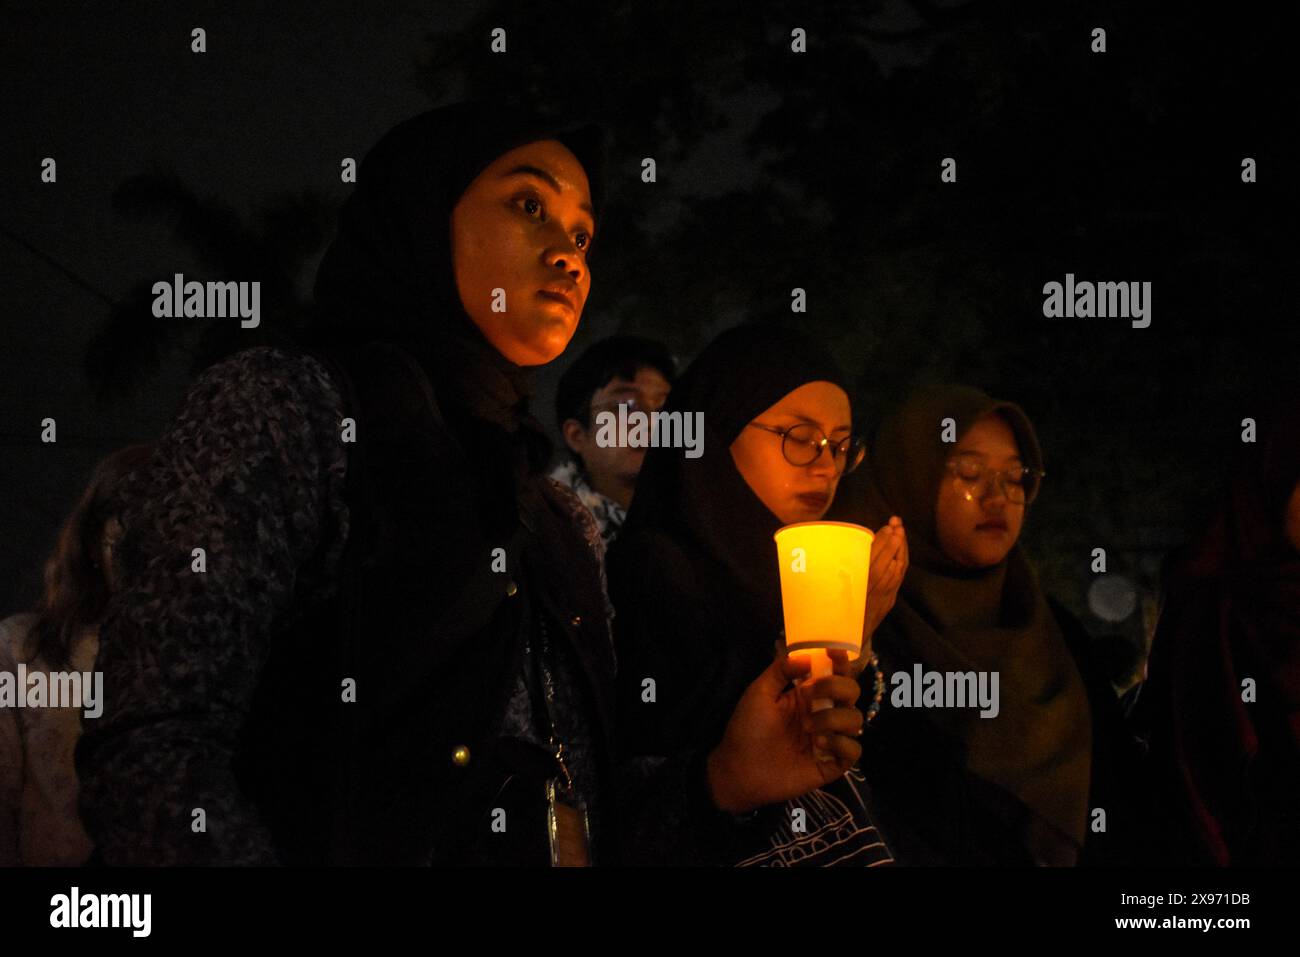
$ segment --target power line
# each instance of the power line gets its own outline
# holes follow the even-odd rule
[[[55,269],[84,290],[90,293],[112,307],[116,307],[120,304],[114,299],[101,291],[86,279],[11,230],[7,225],[0,224],[0,232],[20,246]]]

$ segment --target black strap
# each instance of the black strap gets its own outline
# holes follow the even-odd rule
[[[571,794],[575,791],[571,774],[564,759],[566,752],[555,718],[554,650],[551,645],[545,610],[538,608],[534,617],[536,624],[536,643],[528,637],[525,642],[525,653],[530,660],[529,666],[535,681],[530,683],[529,693],[541,727],[545,728],[551,753]]]

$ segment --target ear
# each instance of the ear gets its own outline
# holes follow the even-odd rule
[[[562,424],[561,433],[568,448],[580,457],[586,449],[588,442],[587,431],[577,419],[569,418]]]

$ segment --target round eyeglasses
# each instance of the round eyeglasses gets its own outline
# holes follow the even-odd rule
[[[792,466],[805,467],[817,461],[824,450],[829,450],[833,463],[840,474],[848,474],[860,465],[865,455],[865,442],[862,438],[850,436],[833,443],[818,426],[802,423],[783,428],[752,422],[747,425],[782,436],[782,455]]]
[[[1029,504],[1035,499],[1046,473],[1040,469],[1018,466],[1000,470],[989,468],[979,457],[971,455],[959,455],[948,461],[945,466],[953,476],[953,482],[958,492],[969,502],[984,497],[995,485],[1008,501],[1014,504]]]

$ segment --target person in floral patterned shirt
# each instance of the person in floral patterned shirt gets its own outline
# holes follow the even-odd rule
[[[634,336],[615,336],[600,340],[587,349],[560,378],[556,398],[557,422],[569,454],[552,472],[550,476],[573,490],[595,517],[606,545],[610,544],[623,524],[646,452],[644,448],[598,446],[594,419],[602,410],[617,413],[620,404],[628,404],[628,411],[656,412],[664,405],[676,375],[676,362],[662,343]]]

